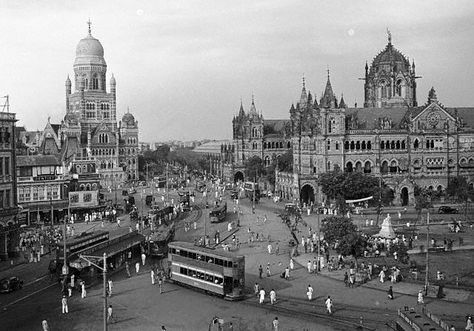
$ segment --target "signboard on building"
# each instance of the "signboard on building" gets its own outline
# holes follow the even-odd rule
[[[69,204],[70,208],[88,208],[97,207],[99,204],[98,193],[97,189],[96,191],[81,191],[69,192]]]

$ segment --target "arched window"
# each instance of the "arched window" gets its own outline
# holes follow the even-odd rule
[[[401,149],[406,149],[406,144],[404,139],[401,143]]]
[[[389,169],[387,168],[389,168],[388,165],[388,161],[383,161],[381,167],[381,173],[383,174],[387,174]]]
[[[279,144],[280,146],[278,147],[283,148],[283,142],[280,142]]]
[[[97,90],[99,87],[98,88],[99,83],[98,81],[97,74],[94,74],[92,81],[92,88],[93,90]]]
[[[387,140],[385,144],[386,144],[386,149],[390,149],[390,141]]]
[[[398,165],[396,161],[394,160],[392,160],[390,164],[390,172],[392,173],[396,173],[398,170]]]
[[[391,141],[391,149],[395,149],[395,141]]]
[[[267,155],[265,158],[265,166],[269,167],[268,166],[270,165],[271,161],[270,156]]]
[[[345,150],[348,150],[349,148],[349,142],[347,141],[345,141],[344,146]]]
[[[288,149],[291,148],[291,143],[289,142],[287,142],[287,147]]]
[[[362,172],[362,163],[359,161],[357,161],[355,165],[355,171],[358,172]]]
[[[400,79],[396,81],[395,92],[396,96],[401,96],[402,92],[402,80]]]
[[[371,163],[368,161],[366,161],[364,167],[364,173],[371,173]]]
[[[361,142],[357,141],[356,144],[355,148],[356,146],[356,150],[360,150],[360,146],[361,148],[360,143]]]
[[[413,146],[415,150],[419,148],[419,140],[417,139],[415,139],[414,144]]]
[[[367,149],[366,148],[366,142],[364,141],[362,141],[361,148],[363,150]]]
[[[387,88],[386,83],[385,81],[381,81],[381,97],[383,98],[387,98]]]
[[[396,142],[396,149],[400,149],[400,142],[398,139]]]
[[[351,141],[350,145],[350,149],[353,150],[355,149],[355,145],[354,141]]]
[[[272,149],[275,148],[275,142],[271,142],[271,147]]]
[[[380,149],[383,149],[381,150],[385,149],[385,143],[386,142],[382,141],[380,143]]]
[[[371,141],[368,141],[367,144],[367,149],[370,150],[371,150]]]
[[[353,170],[353,166],[352,162],[347,162],[346,167],[346,172],[352,172]]]

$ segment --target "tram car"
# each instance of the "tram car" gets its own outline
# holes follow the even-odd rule
[[[205,291],[207,293],[217,295],[228,300],[239,300],[244,298],[245,290],[245,257],[228,252],[197,246],[191,243],[185,242],[172,242],[168,244],[168,253],[169,275],[171,281],[183,285]]]

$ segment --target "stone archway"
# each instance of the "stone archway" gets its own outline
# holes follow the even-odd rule
[[[315,194],[314,189],[311,185],[307,184],[306,184],[302,186],[300,193],[300,199],[301,203],[306,203],[306,205],[310,205],[315,202]]]
[[[234,175],[234,182],[236,183],[240,181],[243,182],[244,180],[244,175],[241,171],[237,171]]]
[[[400,201],[402,206],[407,206],[409,203],[409,192],[407,187],[403,187],[400,193]]]

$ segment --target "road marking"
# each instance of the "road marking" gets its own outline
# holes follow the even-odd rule
[[[41,276],[41,277],[34,280],[28,283],[24,284],[25,287],[29,285],[33,284],[47,277],[49,275],[43,275],[45,276]]]
[[[32,296],[49,288],[58,284],[54,283],[53,283],[32,293],[31,293],[8,304],[1,307],[1,310],[6,310],[6,308],[22,301]]]

